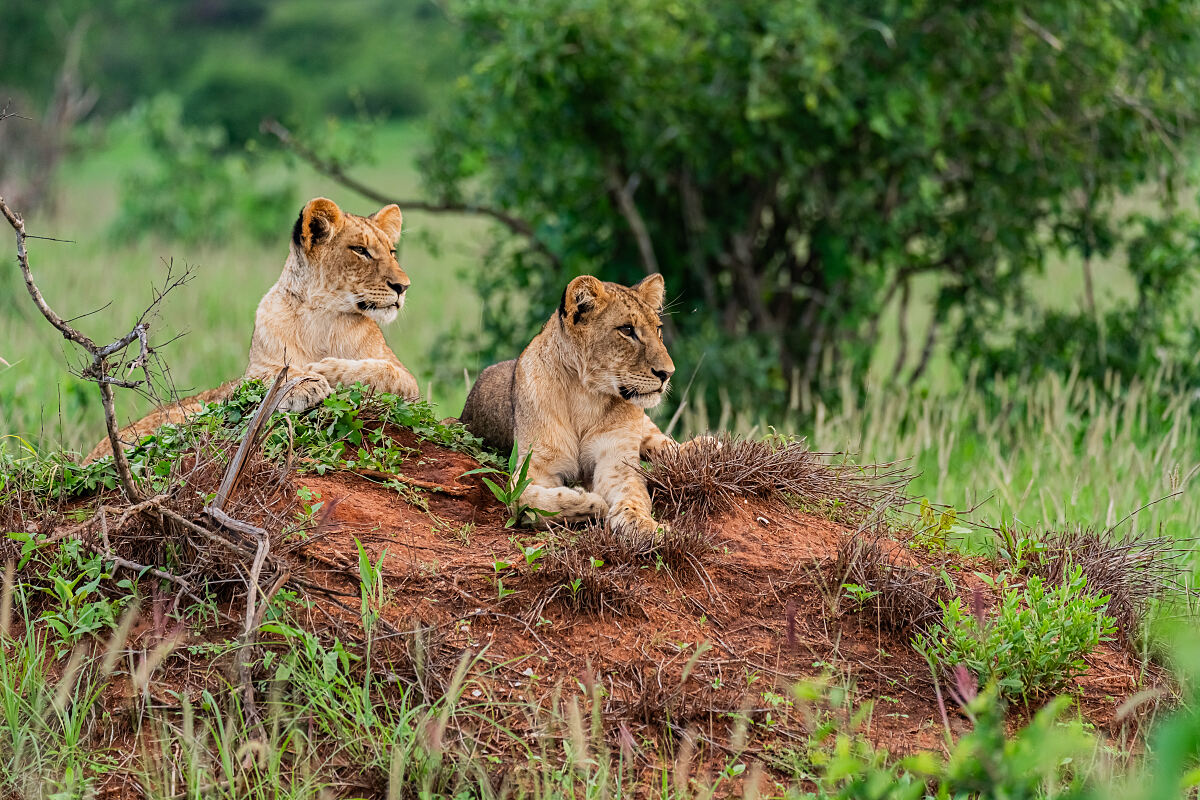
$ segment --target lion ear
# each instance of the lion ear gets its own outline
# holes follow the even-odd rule
[[[370,219],[380,226],[393,242],[397,242],[400,238],[402,225],[402,214],[398,206],[394,204],[390,204],[371,215]]]
[[[658,311],[662,310],[665,297],[665,284],[663,276],[658,273],[654,273],[631,287],[641,298],[646,303]]]
[[[591,275],[582,275],[572,280],[567,287],[560,302],[559,313],[562,318],[570,320],[573,325],[579,324],[589,313],[601,307],[607,302],[609,294],[601,281]]]
[[[327,198],[319,197],[308,202],[302,210],[293,230],[293,241],[306,252],[316,245],[329,240],[341,229],[344,223],[344,216],[337,204]]]

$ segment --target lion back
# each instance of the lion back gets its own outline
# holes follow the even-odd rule
[[[479,376],[467,397],[461,417],[461,422],[472,434],[481,438],[488,447],[503,454],[511,452],[515,434],[515,422],[513,397],[516,363],[514,359],[495,364],[486,368]]]

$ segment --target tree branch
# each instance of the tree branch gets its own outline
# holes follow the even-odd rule
[[[916,382],[924,373],[930,361],[936,342],[939,325],[939,319],[935,313],[930,322],[925,341],[918,364],[910,376],[908,382],[909,387],[913,386]]]
[[[274,119],[263,119],[260,130],[277,138],[284,147],[294,153],[320,173],[349,189],[375,202],[383,204],[395,203],[405,210],[414,210],[432,213],[453,213],[486,216],[498,222],[512,232],[526,239],[533,249],[547,257],[557,269],[561,266],[561,260],[538,238],[532,224],[502,210],[476,204],[447,202],[437,203],[407,199],[395,199],[347,175],[341,166],[334,161],[323,157],[296,139],[289,129]]]
[[[718,307],[716,290],[708,270],[702,242],[707,230],[707,223],[703,210],[702,199],[689,170],[684,169],[679,176],[679,186],[684,223],[688,238],[688,250],[693,273],[700,283],[707,303],[712,310]]]
[[[898,349],[897,356],[892,369],[892,379],[897,381],[907,361],[908,349],[908,338],[907,317],[910,294],[910,286],[907,278],[901,285],[901,292],[898,311],[897,324],[897,333]]]

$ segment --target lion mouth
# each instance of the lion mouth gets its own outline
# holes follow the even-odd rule
[[[359,310],[364,312],[374,310],[400,309],[400,303],[393,303],[385,306],[381,306],[372,302],[364,300],[357,301],[357,307]]]
[[[626,400],[634,400],[640,398],[649,398],[661,394],[661,389],[649,392],[641,392],[625,386],[619,386],[618,390],[621,397]]]

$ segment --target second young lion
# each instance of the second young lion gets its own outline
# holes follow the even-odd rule
[[[529,457],[528,477],[532,482],[521,497],[522,504],[559,514],[556,519],[574,520],[599,515],[623,531],[652,536],[660,526],[651,517],[651,504],[645,481],[636,470],[640,456],[652,461],[656,453],[677,444],[658,429],[644,411],[661,402],[675,368],[661,337],[660,315],[664,297],[664,280],[656,273],[630,288],[584,275],[569,282],[558,309],[518,358],[485,368],[469,394],[461,418],[465,426],[492,447],[507,453],[516,441],[522,457]]]

